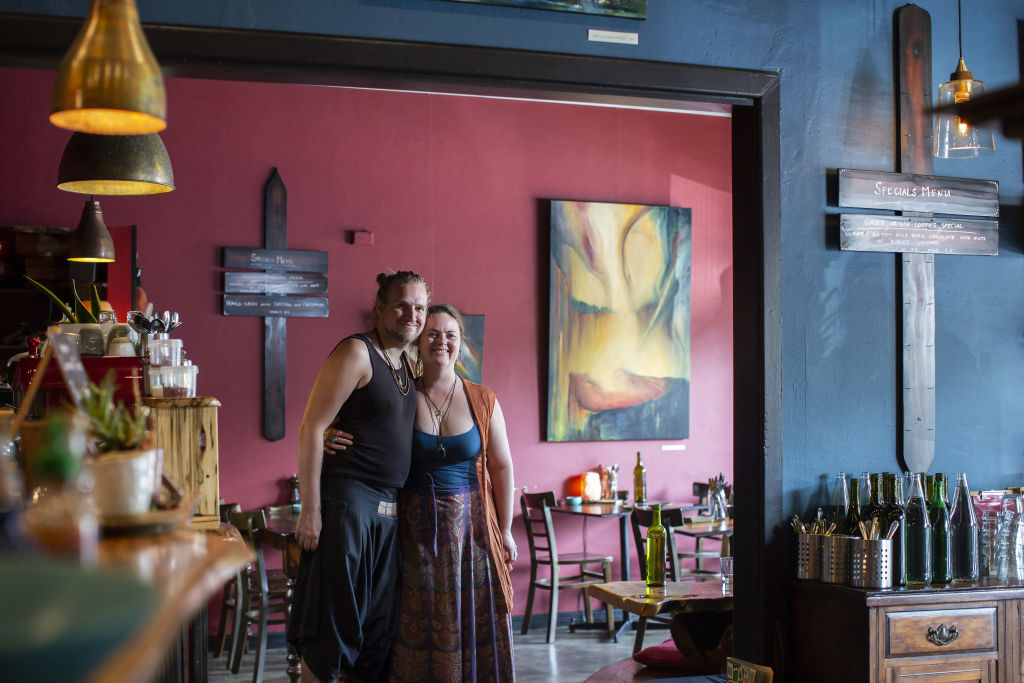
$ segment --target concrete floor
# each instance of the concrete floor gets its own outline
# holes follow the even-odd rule
[[[627,632],[617,643],[609,641],[603,631],[577,631],[571,634],[567,626],[559,626],[554,644],[545,643],[545,629],[541,627],[532,628],[529,634],[524,636],[514,633],[514,652],[517,680],[521,683],[581,683],[591,674],[609,664],[631,656],[634,637],[633,631]],[[209,682],[214,683],[247,683],[252,680],[253,655],[247,654],[243,660],[239,674],[232,676],[225,668],[225,656],[209,662]],[[284,648],[268,650],[264,683],[288,683]],[[648,630],[644,645],[659,644],[670,637],[667,629],[655,630]]]

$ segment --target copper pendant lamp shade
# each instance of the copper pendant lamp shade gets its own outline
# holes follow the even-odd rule
[[[68,261],[89,262],[111,262],[115,261],[113,240],[103,220],[99,202],[91,198],[85,202],[79,224],[71,234],[67,259]]]
[[[165,147],[158,134],[121,136],[74,133],[66,146],[59,166],[57,188],[66,191],[94,195],[144,195],[166,193],[174,190],[173,170]]]
[[[143,32],[134,0],[93,0],[85,22],[59,65],[53,96],[53,111],[49,120],[56,126],[70,130],[105,135],[138,135],[158,132],[166,127],[166,97],[162,74]]]

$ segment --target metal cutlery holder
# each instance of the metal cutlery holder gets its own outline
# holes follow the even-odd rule
[[[824,536],[820,534],[797,534],[797,579],[808,580],[819,580],[821,576],[822,562],[822,540]]]
[[[850,552],[849,554],[850,542],[854,537],[842,535],[824,536],[822,540],[823,544],[821,570],[821,581],[836,584],[849,584]]]
[[[891,588],[893,584],[892,573],[892,549],[893,541],[889,539],[877,539],[869,540],[853,537],[850,542],[850,584],[857,587],[872,588]]]

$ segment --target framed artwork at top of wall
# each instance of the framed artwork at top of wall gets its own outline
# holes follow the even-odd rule
[[[458,2],[492,5],[510,6],[524,8],[587,13],[637,19],[646,19],[647,0],[447,0]]]

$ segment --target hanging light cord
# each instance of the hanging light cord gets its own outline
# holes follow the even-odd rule
[[[959,59],[962,60],[962,19],[961,0],[958,0],[958,41]]]

